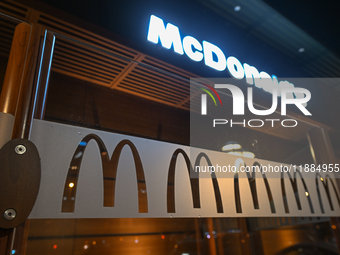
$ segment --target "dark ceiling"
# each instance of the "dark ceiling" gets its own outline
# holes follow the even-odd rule
[[[340,18],[339,14],[340,6],[340,1],[334,0],[287,0],[283,1],[279,0],[274,1],[272,0],[262,0],[267,4],[291,21],[318,41],[332,51],[340,58]]]

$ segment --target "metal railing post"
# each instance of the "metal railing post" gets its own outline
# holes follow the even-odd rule
[[[14,121],[12,135],[11,137],[4,138],[4,142],[11,139],[18,138],[29,139],[31,125],[34,117],[43,118],[44,114],[45,100],[54,45],[54,36],[41,26],[37,25],[31,25],[22,23],[17,26],[14,36],[0,100],[0,111],[9,114],[14,115]],[[14,229],[0,229],[0,255],[11,255],[14,248],[17,254],[25,254],[28,232],[29,221],[27,219],[24,223]]]

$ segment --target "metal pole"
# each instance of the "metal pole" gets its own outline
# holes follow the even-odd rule
[[[15,115],[14,127],[13,129],[12,138],[19,138],[29,139],[29,133],[34,111],[34,100],[36,96],[36,89],[38,85],[37,83],[39,79],[40,73],[41,58],[43,53],[44,39],[45,34],[44,30],[41,26],[33,25],[32,28],[31,36],[28,47],[27,57],[24,70],[21,84],[19,94]]]
[[[199,225],[198,219],[196,217],[195,220],[195,231],[196,243],[197,251],[197,255],[201,255],[201,244],[200,246],[201,238],[201,233],[200,235],[201,231]]]
[[[223,239],[225,234],[223,233],[223,229],[221,227],[221,220],[220,218],[216,218],[215,221],[216,225],[217,239],[218,255],[222,255],[224,254],[224,250]]]
[[[12,44],[6,71],[1,95],[0,98],[0,112],[7,113],[14,115],[16,110],[18,96],[22,79],[22,76],[24,71],[29,40],[30,39],[31,27],[28,23],[21,23],[16,27],[12,42]]]
[[[239,228],[241,231],[240,235],[241,239],[241,246],[242,254],[246,255],[250,255],[252,254],[251,245],[250,235],[248,229],[247,223],[247,219],[245,218],[238,218],[238,224]]]
[[[12,133],[14,121],[14,116],[16,109],[18,96],[24,70],[29,40],[30,38],[31,26],[26,23],[22,23],[17,25],[12,41],[11,51],[10,52],[3,84],[2,91],[0,98],[0,112],[2,112],[1,125],[0,148],[10,140]]]
[[[214,227],[214,223],[212,218],[207,218],[207,224],[208,232],[210,236],[209,241],[209,245],[210,255],[217,255],[217,252],[215,238]]]
[[[12,42],[12,44],[3,85],[2,91],[0,99],[0,111],[6,114],[14,115],[16,111],[17,102],[18,96],[22,82],[23,75],[25,67],[28,46],[30,38],[31,30],[31,26],[25,23],[21,23],[16,27]],[[0,254],[6,255],[11,254],[13,243],[13,235],[14,233],[12,229],[0,229]],[[1,128],[8,130],[6,137],[1,136],[1,147],[8,141],[12,138],[11,137],[13,126],[13,121],[6,122],[1,124],[6,126]]]
[[[51,33],[47,33],[41,26],[37,25],[30,26],[26,24],[19,24],[18,34],[13,40],[14,47],[11,50],[12,57],[6,72],[5,84],[2,91],[0,104],[1,110],[11,114],[15,113],[14,126],[13,125],[12,139],[17,138],[21,138],[28,139],[33,118],[36,112],[42,118],[44,113],[45,99],[47,92],[47,87],[54,44],[54,37]],[[25,254],[28,232],[29,221],[27,219],[23,224],[12,230],[4,230],[0,229],[0,255],[10,255],[13,249],[17,250],[17,254]],[[19,51],[16,51],[16,45],[22,33],[29,36],[23,37],[26,39],[25,44]],[[23,54],[24,56],[16,56],[16,54]],[[40,85],[44,88],[40,91]]]

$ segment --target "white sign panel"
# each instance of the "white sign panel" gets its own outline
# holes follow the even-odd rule
[[[311,174],[289,165],[263,160],[242,158],[223,153],[123,135],[43,121],[34,120],[31,138],[39,150],[42,166],[41,186],[37,200],[29,219],[48,218],[137,218],[160,217],[253,217],[340,216],[340,201],[333,173],[318,171]]]

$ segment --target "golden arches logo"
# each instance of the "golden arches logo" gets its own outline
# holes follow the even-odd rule
[[[62,200],[61,212],[66,213],[70,213],[74,212],[79,176],[84,153],[90,141],[94,141],[97,145],[100,153],[102,166],[104,196],[103,201],[103,207],[114,207],[115,199],[118,165],[123,148],[126,146],[131,150],[135,167],[138,193],[138,203],[139,213],[148,213],[148,200],[147,185],[143,165],[140,156],[136,147],[130,140],[126,139],[120,141],[115,148],[110,159],[106,146],[100,137],[94,134],[91,134],[84,137],[78,145],[72,157],[64,185],[64,190]],[[178,157],[183,156],[185,163],[185,167],[190,178],[190,185],[193,204],[193,208],[201,209],[200,192],[199,172],[195,172],[192,164],[186,152],[183,149],[179,148],[173,152],[169,161],[169,166],[167,174],[167,187],[166,191],[167,213],[176,213],[175,200],[175,176]],[[281,193],[284,205],[285,213],[289,214],[288,201],[285,179],[288,179],[295,195],[294,195],[298,210],[302,210],[300,198],[298,189],[297,180],[301,180],[307,199],[311,213],[315,214],[310,193],[307,185],[301,173],[297,171],[293,176],[287,172],[288,178],[284,178],[284,172],[281,173]],[[316,175],[316,190],[322,214],[325,214],[324,207],[320,190],[320,182],[326,194],[331,210],[335,210],[331,198],[330,185],[332,186],[338,203],[340,207],[340,198],[333,180],[328,174],[323,178],[318,172]],[[224,208],[219,184],[215,172],[211,172],[211,176],[217,213],[224,213]],[[259,168],[265,187],[272,215],[276,213],[275,203],[269,182],[265,174],[262,170],[262,165],[256,161],[252,165]],[[254,209],[260,209],[258,198],[255,172],[245,172],[251,192]],[[233,192],[229,193],[234,195],[236,209],[236,213],[241,214],[242,210],[239,182],[241,172],[236,172],[233,177],[234,187]],[[199,166],[203,158],[206,162],[211,168],[212,163],[206,153],[201,152],[197,155],[194,166]],[[234,163],[237,164],[242,164],[246,167],[245,163],[241,160]],[[298,174],[300,178],[296,178]]]
[[[121,152],[124,146],[128,146],[132,152],[136,171],[138,192],[139,210],[140,213],[148,213],[147,191],[143,166],[138,152],[134,144],[130,141],[126,139],[121,141],[116,147],[110,160],[105,144],[98,135],[90,134],[85,137],[79,144],[72,158],[64,186],[64,191],[62,205],[62,212],[74,212],[77,188],[78,184],[78,179],[80,172],[81,164],[85,150],[89,142],[92,140],[96,142],[100,150],[103,173],[104,199],[104,207],[114,207],[117,169]],[[69,186],[71,182],[73,184],[71,189]]]

